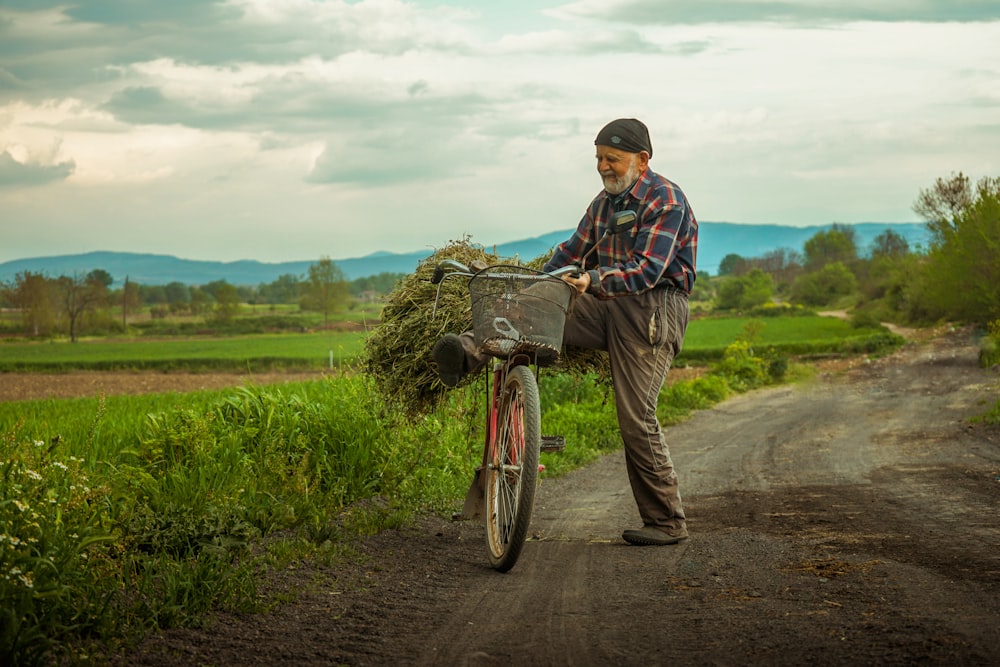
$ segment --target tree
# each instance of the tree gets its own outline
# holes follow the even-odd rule
[[[109,289],[114,282],[114,279],[108,271],[101,269],[95,269],[87,274],[86,281],[96,286],[103,286],[106,290]]]
[[[178,281],[174,281],[169,283],[163,288],[165,301],[173,312],[178,312],[187,308],[191,300],[191,289],[184,283]]]
[[[756,268],[770,274],[775,283],[775,288],[779,291],[784,291],[802,271],[803,258],[801,253],[785,248],[781,248],[767,252],[759,258],[747,259],[747,270]]]
[[[139,285],[139,292],[142,303],[148,305],[155,305],[167,303],[167,298],[164,286],[160,285]]]
[[[50,333],[54,327],[54,321],[53,292],[54,282],[41,274],[25,271],[16,275],[13,284],[5,289],[12,305],[20,310],[26,332],[33,336],[41,336]]]
[[[745,310],[768,303],[773,294],[773,281],[770,275],[761,270],[754,268],[744,276],[736,277],[732,276],[725,279],[718,288],[716,306],[721,309]]]
[[[350,291],[351,295],[356,297],[368,292],[373,292],[381,295],[386,294],[393,290],[398,283],[406,277],[406,274],[400,273],[395,273],[383,272],[376,275],[363,277],[358,278],[350,282]]]
[[[201,286],[202,290],[210,295],[213,299],[218,300],[218,293],[221,291],[228,291],[228,287],[233,287],[224,279],[219,279]]]
[[[718,270],[720,276],[734,275],[738,275],[742,273],[742,267],[746,264],[746,260],[741,256],[734,253],[729,253],[720,262]]]
[[[845,225],[834,224],[831,229],[819,232],[804,243],[805,263],[807,269],[812,270],[820,269],[828,263],[837,262],[849,265],[857,259],[857,251],[854,229]]]
[[[122,325],[123,329],[127,329],[127,315],[138,310],[141,304],[139,285],[129,280],[127,275],[121,293],[122,319]]]
[[[62,276],[56,281],[60,295],[63,312],[67,318],[71,342],[76,342],[78,337],[78,330],[81,319],[85,313],[106,302],[108,295],[108,287],[105,283],[108,273],[102,270],[94,270],[82,278],[77,274],[72,277]]]
[[[215,313],[217,318],[224,321],[230,320],[238,311],[241,300],[239,292],[237,288],[225,281],[217,281],[217,283],[213,283],[213,294],[216,302],[215,309]]]
[[[327,257],[322,257],[318,262],[310,265],[304,294],[301,303],[303,309],[322,312],[324,316],[324,324],[328,322],[330,313],[344,306],[349,299],[349,286],[341,270]]]
[[[212,297],[204,290],[198,287],[192,287],[190,290],[190,298],[189,305],[191,314],[198,315],[206,312],[209,308],[212,302]]]
[[[909,245],[906,239],[899,234],[890,229],[886,229],[873,240],[871,254],[873,258],[883,257],[896,258],[901,257],[909,253]]]
[[[300,296],[300,281],[298,277],[293,274],[283,274],[269,284],[261,284],[258,291],[262,300],[272,304],[289,304],[296,303]]]
[[[938,179],[931,191],[921,191],[913,211],[928,218],[928,227],[932,234],[931,247],[923,271],[924,298],[928,301],[932,309],[951,319],[981,324],[1000,318],[1000,235],[1000,178],[981,178],[973,191],[968,178],[960,173],[946,181]]]
[[[841,262],[834,262],[824,265],[820,270],[805,274],[796,279],[792,286],[791,295],[794,301],[810,306],[826,306],[831,305],[840,298],[853,294],[856,289],[856,280],[852,272]]]
[[[926,190],[921,189],[917,200],[913,206],[913,210],[928,222],[929,229],[936,238],[940,238],[954,229],[954,222],[959,216],[972,202],[973,196],[970,179],[961,172],[946,180],[939,177],[931,188]]]

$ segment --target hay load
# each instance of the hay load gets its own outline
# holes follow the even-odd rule
[[[477,262],[492,265],[499,263],[521,265],[540,268],[547,256],[528,262],[499,257],[466,239],[452,242],[420,262],[415,272],[403,279],[386,299],[380,324],[367,338],[365,346],[365,367],[380,392],[387,400],[400,405],[410,414],[423,414],[435,408],[447,389],[439,380],[431,355],[432,346],[445,333],[459,333],[472,327],[472,312],[467,280],[461,277],[446,279],[441,285],[436,315],[433,304],[439,287],[430,282],[434,269],[443,259],[452,259],[467,265]],[[558,363],[558,368],[575,373],[597,372],[605,377],[609,376],[607,355],[595,351],[570,349],[565,352]],[[462,384],[472,381],[477,375],[465,378]]]

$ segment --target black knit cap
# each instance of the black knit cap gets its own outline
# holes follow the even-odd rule
[[[631,153],[638,153],[645,150],[652,158],[652,149],[648,129],[641,121],[633,118],[615,119],[601,129],[595,140],[595,145],[604,145],[622,149]]]

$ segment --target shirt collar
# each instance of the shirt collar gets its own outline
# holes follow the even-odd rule
[[[631,200],[642,201],[648,191],[650,186],[649,172],[648,167],[637,179],[633,184],[617,195],[612,195],[605,190],[605,197],[609,199],[613,210],[620,211],[627,207]]]

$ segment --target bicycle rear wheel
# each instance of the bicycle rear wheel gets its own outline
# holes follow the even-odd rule
[[[527,536],[532,510],[538,471],[540,440],[540,411],[537,382],[528,366],[514,366],[507,374],[502,391],[497,421],[496,445],[487,466],[486,497],[486,529],[490,563],[493,568],[501,572],[509,571],[517,561]]]

